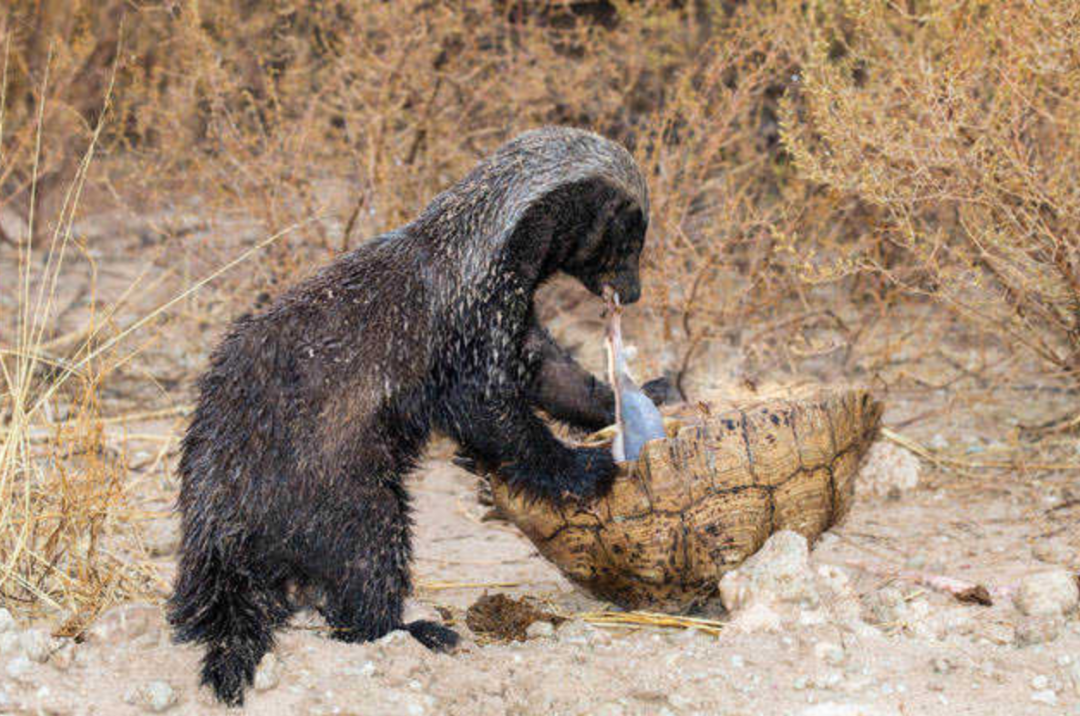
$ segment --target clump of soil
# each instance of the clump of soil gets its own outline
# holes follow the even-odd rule
[[[526,641],[528,626],[537,621],[546,621],[556,626],[566,619],[536,607],[525,598],[513,599],[501,593],[481,597],[468,608],[466,618],[467,626],[479,636],[498,641]]]

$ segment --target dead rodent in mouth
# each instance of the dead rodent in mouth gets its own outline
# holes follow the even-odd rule
[[[636,461],[643,447],[648,441],[665,437],[663,417],[653,401],[637,385],[629,371],[622,337],[621,320],[622,308],[618,293],[608,287],[604,293],[608,313],[605,342],[608,356],[608,378],[615,394],[617,431],[612,444],[612,455],[616,462]]]

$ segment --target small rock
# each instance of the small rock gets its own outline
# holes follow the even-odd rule
[[[0,633],[8,632],[17,630],[17,625],[9,610],[5,608],[0,607]]]
[[[1022,612],[1030,616],[1061,615],[1072,611],[1080,600],[1080,588],[1074,575],[1064,570],[1058,569],[1036,573],[1028,576],[1021,583],[1014,598],[1015,605]]]
[[[937,639],[945,639],[953,635],[963,635],[970,634],[977,626],[976,618],[973,611],[970,607],[944,607],[935,608],[927,619],[927,626]]]
[[[76,653],[76,644],[72,641],[66,641],[54,651],[50,659],[50,664],[57,669],[61,671],[65,671],[70,668],[74,662]]]
[[[37,663],[45,663],[53,652],[58,646],[57,640],[53,639],[48,633],[40,629],[28,629],[20,635],[20,646],[28,658]]]
[[[907,614],[907,608],[903,593],[895,587],[885,587],[871,594],[867,599],[869,612],[868,617],[874,624],[899,624],[905,621]]]
[[[1008,624],[997,622],[983,622],[978,624],[974,631],[975,636],[993,644],[1004,645],[1012,644],[1015,640],[1016,636],[1014,627]]]
[[[829,642],[820,642],[814,646],[814,654],[816,658],[833,665],[839,665],[844,661],[845,655],[843,648],[835,643]]]
[[[88,640],[92,642],[130,641],[148,634],[155,642],[158,634],[150,632],[159,632],[161,623],[161,611],[159,607],[143,603],[128,603],[113,608],[107,611],[93,623],[87,631]]]
[[[1033,692],[1030,699],[1034,702],[1049,705],[1057,705],[1058,702],[1057,695],[1053,690],[1047,689]]]
[[[30,659],[23,655],[19,655],[10,660],[7,665],[5,670],[8,676],[17,681],[22,681],[28,678],[33,668],[33,663]]]
[[[160,713],[166,711],[178,702],[178,695],[171,685],[161,680],[154,680],[127,692],[124,697],[125,701],[133,705],[137,705],[147,712]]]
[[[16,631],[10,631],[6,632],[0,632],[0,654],[10,653],[18,651],[21,643],[20,634]]]
[[[611,640],[608,635],[580,619],[573,619],[562,624],[556,632],[556,638],[561,643],[578,645],[607,643]]]
[[[254,678],[253,686],[256,691],[266,691],[272,689],[278,685],[280,679],[279,670],[279,663],[274,653],[267,653],[261,661],[256,671]]]
[[[935,658],[930,662],[935,673],[944,675],[952,672],[955,668],[955,664],[949,659],[946,657],[940,656]]]
[[[857,479],[859,493],[896,498],[918,487],[920,468],[919,458],[909,451],[889,441],[879,440],[872,445],[867,454]]]
[[[720,596],[724,607],[732,612],[748,607],[753,601],[768,604],[775,602],[799,603],[805,606],[816,607],[821,599],[813,583],[813,574],[809,567],[809,552],[807,540],[798,533],[788,530],[782,530],[769,537],[760,550],[745,561],[740,567],[725,574],[720,582]]]
[[[528,639],[539,638],[551,638],[554,634],[554,627],[549,621],[533,621],[526,629],[526,635]]]
[[[381,645],[390,645],[399,642],[407,642],[411,639],[409,632],[401,629],[396,629],[377,639],[375,643]]]
[[[816,574],[820,586],[839,596],[843,596],[852,593],[849,574],[843,568],[835,565],[826,564],[822,564],[817,567]]]
[[[1022,618],[1016,626],[1015,631],[1015,639],[1017,647],[1023,647],[1053,642],[1060,636],[1064,629],[1064,620],[1059,616],[1034,616]]]
[[[836,689],[843,683],[843,676],[839,671],[831,670],[818,677],[816,680],[818,687],[825,689]]]
[[[1036,690],[1045,690],[1049,685],[1049,678],[1044,675],[1035,675],[1031,681],[1031,687]]]
[[[781,615],[769,605],[761,602],[755,602],[738,612],[730,623],[731,628],[744,633],[769,632],[778,631],[781,627]]]
[[[377,670],[373,661],[369,660],[358,666],[354,665],[347,666],[341,670],[341,673],[346,676],[359,676],[366,677],[374,675]]]

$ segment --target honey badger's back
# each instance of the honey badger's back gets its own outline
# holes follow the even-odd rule
[[[532,317],[532,292],[560,264],[547,254],[553,220],[582,231],[596,230],[592,194],[536,211],[561,187],[596,182],[598,195],[648,207],[642,178],[626,151],[596,136],[574,130],[550,129],[529,133],[507,145],[436,200],[413,222],[366,244],[285,293],[265,312],[238,320],[212,356],[180,460],[183,535],[180,566],[169,612],[178,640],[206,643],[202,678],[225,703],[238,704],[260,658],[272,644],[273,632],[295,609],[288,594],[310,594],[340,638],[365,641],[402,627],[433,648],[456,641],[452,631],[426,622],[402,623],[402,600],[409,591],[410,529],[408,497],[400,478],[413,468],[433,426],[463,441],[486,393],[517,389],[531,381],[534,367],[520,355]]]
[[[199,380],[200,398],[184,442],[179,470],[184,480],[181,493],[182,506],[211,483],[202,499],[214,501],[209,515],[265,522],[267,506],[279,506],[294,516],[316,507],[318,497],[301,488],[278,494],[282,481],[301,471],[316,479],[332,476],[346,458],[358,458],[371,444],[350,443],[350,437],[376,427],[381,407],[402,392],[423,384],[432,353],[428,314],[422,309],[427,292],[419,274],[409,264],[414,262],[407,237],[388,236],[396,240],[378,240],[366,245],[285,293],[265,313],[239,318],[212,356],[210,370]],[[363,464],[377,468],[385,457],[376,452],[364,456]],[[303,527],[291,521],[282,525],[293,531]],[[304,482],[290,488],[312,487]]]

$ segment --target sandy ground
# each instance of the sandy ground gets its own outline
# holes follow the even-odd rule
[[[1008,598],[997,598],[993,606],[961,604],[946,594],[910,581],[881,575],[902,568],[977,582],[991,589],[1016,587],[1031,575],[1054,568],[1080,571],[1080,494],[1074,473],[951,475],[923,462],[918,486],[882,497],[865,490],[845,523],[825,536],[811,552],[812,568],[831,564],[845,571],[858,604],[858,621],[805,617],[775,630],[726,628],[716,637],[697,630],[597,627],[575,618],[524,642],[488,643],[472,634],[463,623],[464,610],[482,594],[532,595],[566,616],[609,607],[574,589],[509,523],[482,521],[472,476],[448,464],[446,446],[439,446],[410,483],[416,504],[417,589],[411,612],[437,617],[436,606],[448,609],[466,642],[456,655],[431,654],[401,632],[362,646],[326,639],[316,618],[301,615],[264,662],[244,714],[605,714],[841,715],[1080,714],[1080,620],[1075,609],[1063,616],[1027,616]],[[158,605],[142,603],[118,606],[98,620],[82,643],[48,638],[50,624],[0,623],[0,713],[30,714],[225,713],[198,684],[198,649],[172,645]],[[167,511],[176,489],[169,472],[174,453],[161,465],[151,459],[159,444],[131,448],[140,502],[145,509]],[[941,447],[988,443],[981,424],[945,408],[918,426],[919,435]],[[176,520],[166,516],[147,525],[147,537],[164,585],[170,580],[175,558]],[[926,410],[928,399],[894,397],[888,402],[887,425]],[[172,372],[180,399],[203,354],[179,357]],[[128,426],[134,431],[176,432],[181,422]],[[138,262],[110,264],[119,275],[131,274]],[[711,604],[705,613],[725,619],[720,606]]]
[[[470,640],[457,655],[433,655],[401,632],[366,646],[338,643],[301,624],[283,634],[244,710],[257,714],[627,714],[1080,714],[1080,622],[1073,613],[1068,619],[1025,617],[1006,599],[990,607],[961,605],[943,594],[898,581],[910,623],[881,624],[861,631],[830,621],[775,632],[726,630],[718,637],[685,630],[597,628],[580,621],[565,622],[550,635],[518,643],[480,645]],[[198,651],[172,645],[157,606],[125,605],[105,615],[82,645],[65,645],[44,664],[20,657],[18,646],[6,648],[0,712],[34,714],[120,714],[154,710],[150,696],[162,681],[169,686],[159,705],[176,714],[223,712],[197,684]],[[847,522],[813,550],[813,563],[845,565],[850,561],[917,566],[994,586],[1005,586],[1047,566],[1030,548],[1039,526],[1025,519],[1025,506],[1011,499],[966,497],[960,505],[953,495],[926,489],[896,500],[862,501]],[[470,476],[442,462],[429,463],[413,483],[418,511],[418,572],[422,584],[414,611],[439,604],[459,615],[485,589],[468,586],[437,588],[441,583],[511,584],[485,590],[542,596],[566,614],[601,607],[572,588],[510,525],[480,522]],[[889,581],[850,569],[849,575],[866,605]]]

